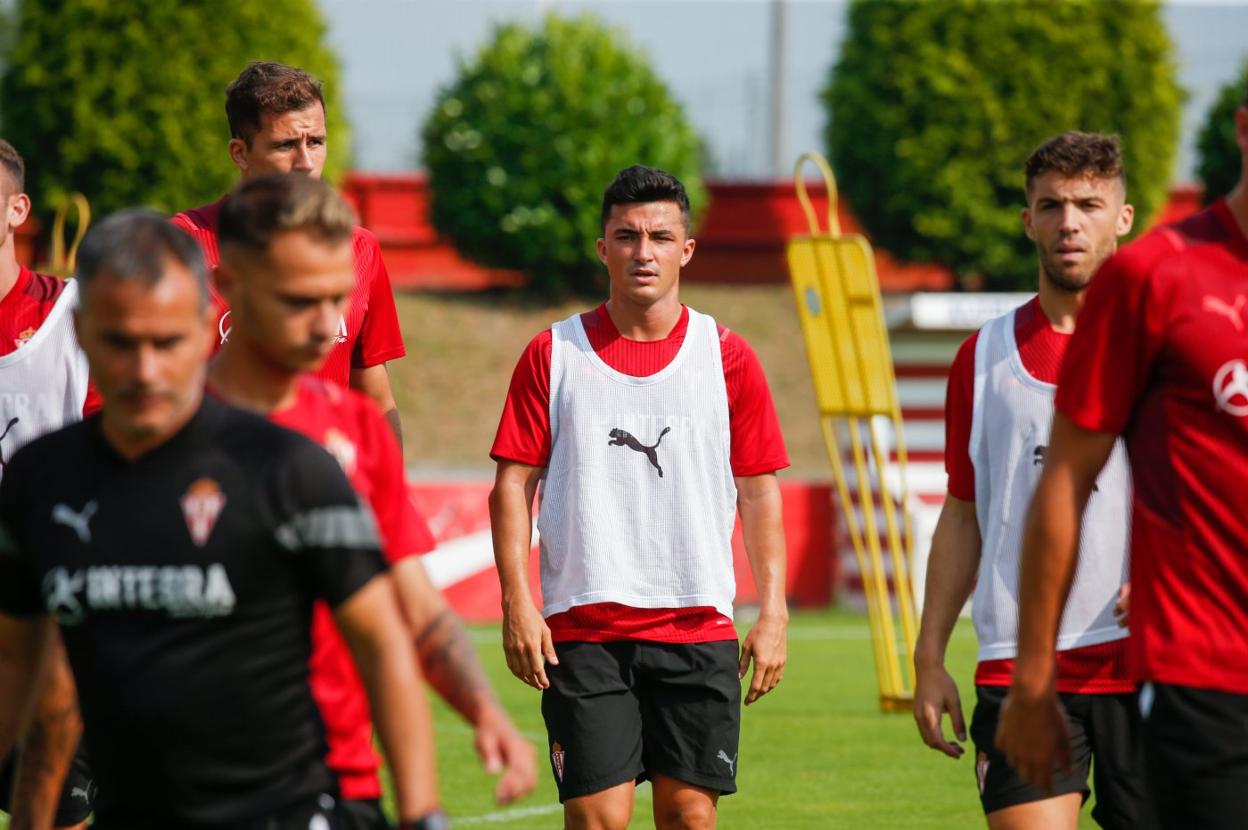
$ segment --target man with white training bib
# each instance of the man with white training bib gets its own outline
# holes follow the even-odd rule
[[[604,193],[598,253],[610,276],[610,300],[592,311],[570,317],[532,339],[515,370],[491,456],[499,463],[490,511],[504,606],[504,648],[509,667],[521,680],[541,690],[552,766],[568,828],[626,828],[631,818],[636,782],[651,780],[656,828],[715,827],[717,798],[736,790],[742,679],[754,662],[746,706],[774,688],[783,673],[786,653],[785,554],[777,471],[789,464],[770,395],[757,357],[741,337],[679,302],[679,272],[693,254],[687,194],[678,179],[659,169],[635,166],[622,171]],[[735,590],[731,537],[737,512],[760,597],[760,616],[738,651],[732,618]],[[532,600],[528,578],[532,507],[541,480],[541,612]]]

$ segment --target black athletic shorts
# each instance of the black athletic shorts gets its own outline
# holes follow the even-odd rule
[[[384,814],[380,800],[344,800],[339,802],[337,814],[339,821],[337,830],[392,830],[392,826]]]
[[[1150,781],[1164,829],[1239,830],[1248,826],[1248,696],[1165,684],[1145,684],[1140,693],[1140,709],[1143,715],[1142,733]]]
[[[725,794],[735,793],[740,725],[741,686],[738,674],[739,649],[735,640],[700,644],[674,644],[643,642],[568,642],[554,644],[560,663],[545,667],[552,686],[543,692],[542,709],[548,733],[551,765],[561,801],[605,790],[630,780],[639,781],[659,774]]]
[[[60,827],[74,826],[86,820],[92,814],[96,793],[96,787],[87,759],[85,747],[80,745],[67,773],[55,819],[55,826]],[[0,810],[8,812],[10,804],[15,766],[15,755],[11,754],[0,769]]]
[[[970,730],[976,753],[975,772],[985,815],[1009,807],[1072,793],[1082,793],[1085,802],[1089,794],[1089,772],[1093,773],[1096,786],[1096,801],[1091,815],[1104,830],[1123,828],[1146,830],[1157,827],[1155,811],[1149,797],[1140,733],[1140,716],[1135,694],[1058,694],[1066,711],[1071,737],[1071,772],[1055,769],[1052,794],[1025,783],[994,744],[1000,709],[1009,687],[976,686],[977,699]]]

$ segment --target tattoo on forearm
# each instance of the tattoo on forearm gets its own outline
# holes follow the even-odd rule
[[[72,701],[53,708],[46,708],[35,717],[20,744],[12,797],[12,830],[24,830],[31,827],[50,826],[57,809],[62,788],[81,736],[81,722],[76,702]]]
[[[422,669],[428,681],[446,701],[470,722],[474,722],[483,700],[493,700],[493,694],[472,642],[457,617],[449,610],[444,610],[428,623],[415,638]]]

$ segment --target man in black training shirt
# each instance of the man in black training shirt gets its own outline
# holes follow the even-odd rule
[[[324,732],[306,682],[313,599],[327,599],[360,668],[394,779],[401,817],[419,816],[436,806],[431,730],[416,668],[370,519],[333,458],[311,441],[203,396],[204,366],[213,328],[202,257],[195,243],[157,214],[137,211],[115,215],[92,230],[79,253],[82,304],[76,321],[79,337],[105,402],[102,414],[37,440],[13,456],[0,487],[0,611],[19,619],[0,628],[0,647],[15,652],[21,674],[17,699],[0,700],[0,718],[14,718],[35,691],[41,645],[57,622],[77,684],[87,744],[100,788],[95,815],[98,828],[332,828],[335,782],[324,764]],[[14,830],[26,819],[16,812]]]

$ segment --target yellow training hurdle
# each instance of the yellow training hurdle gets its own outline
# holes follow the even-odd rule
[[[914,538],[910,516],[905,444],[892,360],[873,252],[868,242],[860,235],[841,235],[837,211],[837,192],[834,176],[826,160],[817,153],[805,153],[796,162],[794,177],[796,191],[810,227],[810,234],[789,239],[787,257],[813,379],[823,433],[841,502],[842,510],[862,578],[868,612],[882,711],[909,711],[913,695],[913,658],[917,615],[911,580]],[[828,192],[827,231],[823,233],[801,173],[808,160],[821,170]],[[880,431],[883,419],[890,419],[896,444],[898,489],[893,493],[887,439]],[[854,482],[849,481],[842,441],[847,432]],[[876,503],[877,492],[882,512],[887,550],[882,545]],[[897,612],[889,589],[890,564]]]

